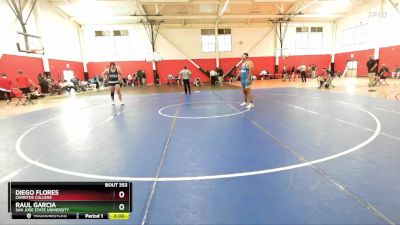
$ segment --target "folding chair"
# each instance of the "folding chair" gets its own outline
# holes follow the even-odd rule
[[[387,83],[386,79],[387,77],[383,75],[381,75],[380,77],[379,75],[379,80],[376,81],[376,86],[385,85],[391,86]]]
[[[17,88],[13,88],[12,91],[12,93],[18,100],[15,106],[18,106],[19,104],[20,103],[25,104],[26,100],[25,102],[21,101],[25,98],[25,96],[22,92],[22,91]]]
[[[283,72],[282,77],[282,82],[286,82],[286,80],[289,80],[290,83],[290,74],[287,72]]]
[[[377,82],[378,87],[380,85],[386,85],[391,86],[387,83],[386,78],[380,78]]]
[[[174,76],[175,75],[169,74],[167,77],[167,84],[170,85],[171,85],[176,82],[176,80]]]

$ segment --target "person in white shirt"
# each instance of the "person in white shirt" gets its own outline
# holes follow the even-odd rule
[[[190,83],[190,79],[192,74],[190,70],[187,69],[187,66],[184,66],[183,70],[179,71],[181,72],[179,73],[183,83],[184,87],[185,94],[187,95],[187,93],[191,94]]]
[[[128,74],[127,78],[128,80],[128,86],[132,86],[132,78],[131,74]]]
[[[212,86],[215,86],[216,84],[218,74],[215,70],[211,70],[210,73],[210,77]]]
[[[306,83],[306,71],[307,67],[305,66],[304,62],[303,62],[299,69],[300,71],[301,78],[302,82]]]

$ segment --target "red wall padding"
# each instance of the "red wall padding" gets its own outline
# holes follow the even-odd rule
[[[128,74],[134,75],[136,71],[140,70],[140,69],[145,71],[147,83],[152,83],[154,82],[152,69],[152,63],[150,62],[138,61],[117,61],[116,63],[118,67],[120,67],[121,70],[123,74],[123,77],[127,77]],[[89,75],[89,78],[93,78],[95,74],[96,75],[100,75],[106,68],[108,68],[110,62],[89,62],[87,66],[88,71]]]
[[[37,77],[38,73],[43,73],[44,70],[41,58],[22,56],[10,55],[4,54],[0,59],[0,73],[6,73],[13,81],[20,68],[33,82],[38,83]],[[366,64],[369,55],[374,55],[374,49],[340,53],[335,55],[335,71],[341,70],[343,72],[348,60],[358,60],[358,76],[367,76],[367,71]],[[192,72],[194,77],[200,77],[204,82],[210,79],[201,72],[187,60],[164,60],[157,63],[157,70],[160,76],[161,82],[166,82],[166,78],[168,74],[172,74],[177,75],[185,64]],[[330,63],[330,54],[325,55],[290,56],[280,60],[280,66],[279,71],[281,71],[285,62],[289,66],[299,66],[303,61],[307,66],[313,63],[319,67],[317,68],[329,67]],[[69,61],[53,59],[49,59],[50,72],[57,82],[63,71],[68,69],[73,70],[78,79],[84,79],[82,62]],[[121,68],[124,75],[133,74],[139,69],[143,69],[147,76],[147,83],[153,83],[152,63],[141,61],[121,61],[117,63]],[[398,60],[400,57],[400,46],[392,46],[380,49],[380,65],[384,63],[392,70],[396,65],[400,64]],[[254,74],[258,75],[261,70],[274,71],[275,57],[269,56],[267,57],[250,57],[255,66]],[[110,62],[91,62],[87,64],[90,78],[103,72],[107,67]],[[235,58],[220,58],[220,66],[225,73],[240,61],[239,57]],[[216,61],[213,57],[212,59],[194,59],[193,61],[206,70],[216,69]],[[353,59],[350,55],[353,54]],[[66,65],[69,64],[69,69]]]
[[[42,58],[22,56],[10,55],[3,55],[0,61],[0,73],[6,73],[9,78],[14,82],[15,78],[17,74],[18,70],[23,70],[25,75],[26,75],[36,84],[38,84],[38,74],[44,72],[44,70]],[[57,83],[60,75],[62,78],[63,70],[69,69],[73,70],[75,74],[78,78],[83,80],[84,77],[83,72],[83,66],[82,62],[67,61],[61,60],[49,59],[50,72]],[[66,64],[69,64],[70,68],[67,68]]]
[[[27,75],[35,84],[38,84],[38,80],[37,78],[39,73],[43,73],[44,69],[43,68],[43,63],[41,58],[30,57],[22,56],[8,55],[6,54],[2,56],[1,60],[0,69],[0,73],[5,73],[13,82],[13,86],[15,86],[15,78],[18,72],[18,70],[22,70],[26,76]]]
[[[368,72],[366,64],[370,55],[374,56],[374,49],[369,49],[367,50],[355,51],[335,54],[335,70],[338,71],[340,70],[343,74],[343,72],[347,63],[347,61],[352,60],[358,60],[357,76],[367,76]],[[353,58],[352,59],[351,54],[353,54]]]
[[[161,82],[167,82],[167,76],[170,74],[177,76],[184,66],[187,66],[189,70],[191,70],[193,77],[199,77],[204,81],[208,81],[209,77],[204,74],[200,71],[191,63],[185,59],[180,60],[166,60],[160,61],[156,63],[157,68],[160,78]],[[123,61],[121,62],[116,62],[121,69],[125,78],[129,74],[134,74],[138,69],[142,69],[146,72],[147,78],[147,83],[153,83],[152,63],[148,62],[138,61]],[[274,57],[256,57],[252,59],[255,64],[255,71],[257,75],[261,70],[268,69],[272,70],[274,63]],[[90,78],[103,72],[108,66],[110,62],[99,62],[95,63],[88,63],[88,70]],[[216,69],[216,63],[215,59],[193,59],[194,62],[201,67],[206,70]],[[220,65],[222,69],[226,72],[240,60],[240,58],[226,58],[224,59],[220,59]]]
[[[380,67],[382,64],[386,64],[391,72],[392,71],[393,71],[395,67],[395,66],[400,65],[400,46],[393,46],[389,47],[381,48],[379,54],[380,58],[379,65]]]
[[[0,53],[0,72],[4,71],[3,70],[3,66],[2,59],[3,55]]]
[[[193,61],[198,65],[204,69],[208,71],[217,69],[216,68],[216,59],[214,58],[210,59],[194,59]],[[198,77],[203,81],[210,81],[210,77],[205,75],[203,73],[196,69],[198,71],[193,70],[192,69],[192,73],[195,71],[197,76],[191,76],[194,77]],[[187,62],[189,62],[188,60]]]
[[[238,63],[241,59],[239,58],[221,58],[219,62],[220,62],[220,67],[223,69],[224,73],[228,72],[229,70],[230,69]]]
[[[202,81],[206,81],[210,78],[204,74],[195,67],[192,63],[187,60],[165,60],[163,61],[157,62],[157,70],[160,76],[160,81],[163,83],[167,82],[167,77],[169,74],[173,74],[174,76],[178,76],[180,71],[182,70],[184,66],[187,66],[188,68],[192,73],[192,78],[194,78],[199,77]],[[206,70],[214,69],[215,67],[215,60],[209,59],[194,59],[193,61],[201,67]]]
[[[84,72],[83,63],[81,62],[67,61],[63,60],[49,59],[49,65],[51,74],[55,81],[57,82],[64,79],[63,76],[63,71],[66,70],[70,70],[74,71],[74,73],[75,77],[81,80],[84,80]]]
[[[273,71],[274,69],[275,61],[275,57],[271,56],[265,57],[251,57],[250,55],[250,60],[252,60],[254,64],[254,73],[258,78],[260,71],[264,70]],[[222,58],[224,59],[220,59],[220,65],[224,72],[225,73],[227,72],[241,60],[240,58]]]
[[[265,70],[271,71],[272,72],[274,71],[275,63],[275,58],[274,56],[271,56],[267,57],[257,57],[249,58],[253,61],[254,65],[254,73],[259,79],[259,75],[260,71]]]
[[[327,54],[325,55],[313,55],[295,56],[291,56],[283,58],[279,58],[279,73],[281,73],[285,64],[287,64],[288,68],[290,68],[294,66],[296,70],[303,62],[307,67],[312,64],[316,65],[318,70],[317,73],[320,73],[321,69],[324,68],[329,68],[331,61],[331,55]]]
[[[168,73],[177,76],[185,64],[192,73],[192,77],[198,77],[204,81],[209,81],[210,78],[197,69],[194,65],[187,60],[166,60],[157,62],[157,66],[158,72],[160,76],[161,82],[166,82],[167,77]],[[259,72],[266,69],[271,70],[274,68],[274,57],[255,57],[250,59],[254,62],[254,73],[258,76]],[[195,63],[204,69],[209,71],[216,68],[216,62],[215,58],[211,59],[192,59]],[[226,74],[227,72],[240,61],[240,58],[221,58],[220,61],[220,66]]]

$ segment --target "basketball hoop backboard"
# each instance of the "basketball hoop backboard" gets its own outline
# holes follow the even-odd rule
[[[23,52],[35,54],[39,54],[43,55],[44,53],[44,49],[42,43],[41,37],[36,35],[19,32],[17,32],[17,41],[16,45],[19,52]]]

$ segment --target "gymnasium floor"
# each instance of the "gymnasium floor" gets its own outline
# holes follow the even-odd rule
[[[300,83],[282,84],[285,88],[272,85],[275,81],[259,81],[257,85],[275,87],[254,89],[256,108],[249,111],[239,105],[242,100],[242,92],[237,88],[198,90],[188,97],[179,92],[135,94],[125,94],[125,107],[111,105],[108,94],[69,97],[61,100],[62,104],[50,105],[34,111],[0,119],[0,142],[2,147],[0,157],[0,192],[7,193],[7,181],[93,181],[124,180],[133,181],[133,212],[130,220],[117,222],[77,220],[67,221],[35,221],[35,224],[309,224],[400,224],[400,135],[398,125],[400,121],[400,106],[398,101],[390,99],[399,89],[399,81],[392,81],[390,88],[384,86],[373,93],[365,90],[367,96],[358,95],[359,87],[352,93],[338,83],[334,91],[316,89],[312,83],[302,87]],[[33,224],[33,221],[11,221],[7,212],[7,198],[4,193],[0,197],[0,224]]]

